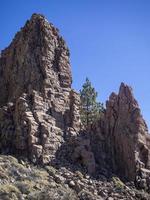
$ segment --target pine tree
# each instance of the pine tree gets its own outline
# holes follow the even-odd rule
[[[81,106],[81,119],[84,126],[87,127],[99,118],[101,114],[104,110],[103,104],[100,103],[96,101],[97,95],[97,93],[91,83],[87,77],[86,80],[82,87],[82,90],[80,90]]]

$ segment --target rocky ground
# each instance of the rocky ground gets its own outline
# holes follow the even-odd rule
[[[104,199],[111,200],[118,200],[116,199],[128,200],[141,199],[146,200],[150,199],[150,195],[141,190],[138,190],[135,188],[133,183],[126,183],[126,185],[118,178],[114,176],[108,179],[101,175],[95,179],[96,178],[91,177],[85,173],[77,170],[73,172],[73,171],[63,167],[46,166],[42,167],[31,164],[28,162],[20,159],[18,160],[12,156],[0,155],[0,200],[78,200],[76,199],[85,200],[100,200]]]

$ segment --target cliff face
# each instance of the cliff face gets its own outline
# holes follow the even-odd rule
[[[133,96],[132,89],[126,85],[122,83],[120,87],[119,94],[117,95],[113,93],[112,94],[106,104],[105,125],[105,129],[106,137],[108,138],[107,142],[108,150],[109,148],[110,157],[113,158],[112,163],[113,169],[121,175],[123,175],[129,179],[134,181],[135,175],[137,170],[141,167],[150,168],[149,161],[149,140],[148,129],[146,124],[141,114],[141,112],[137,102]]]
[[[143,118],[138,104],[133,95],[132,89],[128,86],[122,83],[120,87],[118,95],[114,93],[111,94],[108,101],[106,103],[106,109],[104,114],[101,119],[96,125],[92,127],[92,131],[91,138],[92,147],[96,160],[101,168],[107,166],[113,172],[117,173],[123,178],[130,180],[135,180],[136,176],[142,168],[150,169],[150,137],[147,126]]]
[[[41,15],[34,14],[31,18],[20,31],[16,35],[11,45],[2,52],[0,60],[0,89],[1,93],[0,102],[0,148],[1,152],[8,152],[27,155],[34,162],[39,161],[43,163],[47,163],[53,159],[56,152],[64,140],[66,134],[72,132],[78,132],[80,127],[79,110],[79,96],[71,88],[71,84],[72,80],[69,59],[69,51],[62,37],[58,35],[58,30],[51,24]]]
[[[84,130],[84,133],[80,130],[81,126],[79,113],[80,101],[79,95],[75,91],[71,89],[72,80],[69,59],[69,51],[63,39],[59,34],[57,29],[51,24],[41,15],[34,14],[31,18],[20,31],[16,35],[9,47],[2,51],[0,59],[0,89],[1,93],[0,100],[0,152],[24,156],[30,159],[32,162],[46,164],[51,162],[56,159],[56,155],[61,151],[61,155],[63,158],[68,156],[75,165],[79,163],[87,168],[89,173],[95,174],[109,171],[129,180],[135,180],[137,176],[142,170],[147,169],[145,173],[150,174],[149,167],[150,169],[150,138],[145,121],[142,116],[137,102],[134,98],[131,88],[122,83],[120,87],[119,94],[112,93],[106,104],[106,109],[99,122],[93,125],[89,133]]]

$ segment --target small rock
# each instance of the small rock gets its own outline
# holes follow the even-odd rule
[[[63,183],[65,181],[64,177],[57,175],[55,175],[55,182],[59,184]]]
[[[70,181],[69,184],[70,187],[75,187],[75,182],[74,181]]]
[[[114,200],[114,198],[110,197],[108,197],[107,200]]]

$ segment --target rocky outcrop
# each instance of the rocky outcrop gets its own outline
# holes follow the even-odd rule
[[[150,165],[150,137],[148,133],[148,129],[146,124],[143,118],[138,104],[133,95],[131,88],[123,83],[122,83],[119,90],[119,94],[112,93],[109,98],[109,99],[106,103],[106,108],[105,113],[100,122],[96,124],[95,131],[96,133],[93,140],[93,151],[95,152],[95,156],[96,160],[100,165],[105,166],[108,164],[111,171],[117,173],[123,178],[130,180],[135,180],[136,176],[138,172],[141,168],[145,168],[149,169]],[[97,145],[97,148],[94,147]],[[92,135],[94,135],[94,131]]]
[[[131,88],[122,83],[120,87],[119,94],[112,93],[109,99],[106,103],[106,108],[99,121],[92,125],[88,130],[84,130],[80,122],[80,113],[79,115],[80,101],[79,94],[74,91],[71,87],[72,80],[69,59],[69,51],[64,41],[55,27],[51,24],[41,15],[33,14],[31,18],[20,31],[16,35],[10,46],[1,52],[0,61],[0,89],[1,93],[0,100],[0,153],[4,153],[13,154],[29,158],[32,162],[46,164],[51,163],[60,167],[64,166],[62,162],[68,159],[67,165],[69,169],[79,164],[83,170],[84,166],[89,173],[98,178],[100,174],[106,177],[110,177],[113,173],[117,174],[122,178],[133,181],[136,180],[137,187],[150,189],[150,139],[147,126],[142,116],[138,104],[133,95]],[[70,181],[71,187],[83,187],[83,183],[79,184]],[[118,179],[114,179],[113,181],[118,184]]]
[[[54,159],[55,159],[55,154],[59,148],[65,141],[65,135],[77,134],[80,128],[79,105],[80,100],[78,95],[71,87],[72,80],[69,59],[69,51],[63,39],[59,34],[57,29],[51,24],[41,15],[33,14],[31,18],[20,31],[16,35],[13,41],[9,47],[2,51],[0,61],[0,89],[1,93],[0,100],[0,152],[13,153],[27,156],[34,162],[48,163]]]
[[[134,98],[131,88],[126,85],[122,83],[120,87],[119,94],[117,95],[112,93],[109,100],[106,104],[105,127],[106,137],[108,138],[107,143],[111,158],[113,170],[117,172],[130,180],[134,180],[137,170],[142,167],[149,168],[149,144],[150,138],[148,134],[148,129],[146,124],[141,114],[141,112],[137,102]]]

